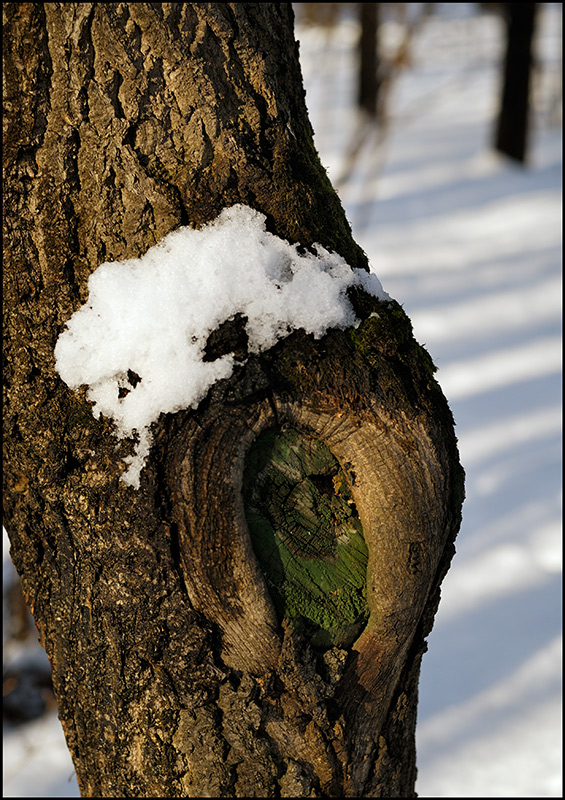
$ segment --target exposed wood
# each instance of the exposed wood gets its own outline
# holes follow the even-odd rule
[[[357,639],[366,624],[369,614],[366,598],[367,548],[348,479],[328,447],[317,438],[303,435],[291,427],[281,430],[273,429],[266,431],[255,440],[248,454],[243,487],[246,520],[250,531],[253,547],[280,619],[294,621],[301,617],[312,625],[311,643],[319,647],[347,647]]]

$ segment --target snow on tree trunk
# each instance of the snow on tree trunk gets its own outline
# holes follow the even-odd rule
[[[118,439],[113,419],[93,416],[86,386],[69,388],[56,370],[55,346],[71,317],[89,298],[88,279],[102,263],[139,258],[180,225],[201,228],[228,207],[241,203],[265,215],[267,231],[306,252],[317,242],[356,269],[367,270],[366,257],[351,237],[344,213],[315,152],[305,105],[290,3],[4,4],[5,441],[5,522],[22,585],[51,662],[60,716],[83,796],[414,796],[414,735],[419,667],[459,525],[463,486],[451,416],[427,353],[414,341],[409,322],[398,304],[350,286],[348,297],[358,325],[331,329],[318,339],[298,328],[263,352],[249,352],[245,318],[236,314],[209,334],[203,351],[210,362],[235,353],[234,372],[215,383],[196,407],[159,415],[151,428],[152,443],[137,490],[120,479],[136,445],[129,437]],[[140,376],[131,368],[116,389],[124,396],[136,388]],[[280,555],[266,560],[257,524]],[[291,553],[301,570],[286,568]]]

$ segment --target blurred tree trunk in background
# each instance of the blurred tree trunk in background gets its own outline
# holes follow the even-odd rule
[[[534,35],[537,3],[504,3],[499,5],[506,24],[506,48],[501,99],[496,131],[495,146],[498,151],[521,163],[525,162],[527,156],[530,102],[530,86],[533,61],[532,44]]]
[[[251,3],[3,3],[4,37],[4,513],[13,559],[50,661],[59,713],[84,797],[277,797],[413,797],[416,771],[414,737],[419,669],[460,521],[463,486],[451,413],[434,377],[430,357],[413,339],[410,323],[397,302],[380,302],[360,291],[350,297],[361,321],[357,328],[334,330],[318,341],[298,330],[265,354],[249,356],[230,379],[217,383],[197,409],[163,416],[153,427],[154,443],[138,492],[119,480],[133,443],[116,440],[110,420],[94,418],[84,392],[71,392],[55,371],[53,350],[66,321],[88,298],[88,278],[103,261],[137,258],[179,225],[200,226],[234,203],[245,203],[265,214],[270,232],[307,247],[317,242],[340,253],[353,267],[368,268],[365,255],[352,238],[344,213],[315,152],[305,104],[291,4]],[[299,462],[301,502],[352,519],[369,555],[362,568],[365,610],[361,625],[327,642],[309,622],[276,605],[268,590],[275,578],[255,557],[243,511],[257,487],[269,493],[269,470],[279,471],[266,445],[259,455],[259,475],[248,470],[250,450],[261,435],[295,437],[296,447],[283,448],[282,470]],[[308,555],[314,571],[331,564],[339,526],[326,515]],[[296,508],[281,505],[273,510],[299,550]],[[210,358],[233,349],[233,330],[217,331]],[[324,596],[321,610],[337,617],[343,604],[339,589]]]
[[[305,3],[293,4],[299,7],[296,9],[300,12],[302,21],[308,24],[315,24],[330,28],[334,27],[338,20],[342,11],[346,4],[337,2],[323,3],[315,2],[317,3]]]
[[[378,32],[380,3],[359,3],[360,30],[359,49],[359,89],[358,100],[360,107],[373,117],[377,116],[379,84],[379,61]]]

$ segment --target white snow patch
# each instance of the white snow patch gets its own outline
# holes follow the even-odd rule
[[[223,210],[216,220],[198,230],[185,227],[172,232],[140,258],[102,264],[90,277],[88,301],[70,318],[55,347],[56,370],[72,390],[86,384],[96,418],[103,414],[114,420],[118,438],[138,436],[135,455],[128,457],[129,467],[121,479],[139,489],[140,474],[151,446],[150,426],[162,414],[197,406],[215,382],[231,375],[236,362],[232,353],[210,361],[203,361],[208,334],[238,313],[247,317],[248,349],[253,353],[264,351],[294,330],[302,329],[318,338],[332,328],[346,328],[359,322],[346,295],[347,288],[357,283],[379,299],[389,299],[375,275],[350,267],[342,257],[316,243],[309,253],[266,231],[266,216],[246,206],[238,205]]]
[[[453,400],[478,394],[512,384],[555,373],[559,373],[562,368],[562,344],[561,337],[556,335],[536,339],[532,343],[491,351],[486,355],[455,362],[440,369],[438,380],[446,396]]]
[[[8,723],[4,725],[3,760],[3,797],[50,797],[59,798],[80,796],[74,768],[57,713],[54,710],[24,725],[15,727]]]
[[[561,677],[562,639],[557,635],[535,654],[526,659],[510,673],[471,697],[467,702],[448,707],[427,721],[419,724],[417,732],[417,745],[419,756],[419,780],[428,788],[418,795],[423,797],[561,797],[561,781],[555,765],[561,763],[562,745],[561,722]]]

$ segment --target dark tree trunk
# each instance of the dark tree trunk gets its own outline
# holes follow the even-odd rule
[[[120,481],[127,440],[118,449],[110,420],[94,418],[84,392],[71,392],[55,372],[54,346],[69,317],[87,299],[87,279],[102,261],[137,257],[181,223],[200,226],[234,203],[243,202],[265,213],[272,233],[307,246],[316,241],[344,256],[353,267],[366,267],[365,255],[353,241],[342,208],[318,160],[306,111],[290,4],[252,3],[13,3],[4,5],[4,105],[5,519],[15,564],[51,663],[59,711],[83,796],[284,796],[414,796],[414,736],[419,668],[460,520],[463,485],[451,415],[434,378],[430,358],[413,339],[410,324],[398,304],[380,302],[359,291],[352,298],[362,325],[316,340],[298,331],[215,386],[197,409],[162,416],[153,428],[154,444],[138,491]],[[294,435],[302,464],[301,482],[344,514],[355,508],[368,551],[365,626],[324,643],[312,626],[279,605],[254,551],[246,518],[269,496],[269,485],[249,467],[262,435]],[[313,473],[310,463],[323,451],[326,467]],[[211,350],[222,348],[221,331]]]
[[[379,86],[378,73],[379,62],[378,55],[378,45],[379,3],[359,3],[360,26],[361,30],[359,45],[359,106],[373,117],[377,115]]]
[[[528,140],[530,79],[532,68],[532,44],[535,25],[536,3],[500,3],[507,28],[507,37],[501,100],[496,132],[495,146],[498,151],[521,163],[526,161]]]

